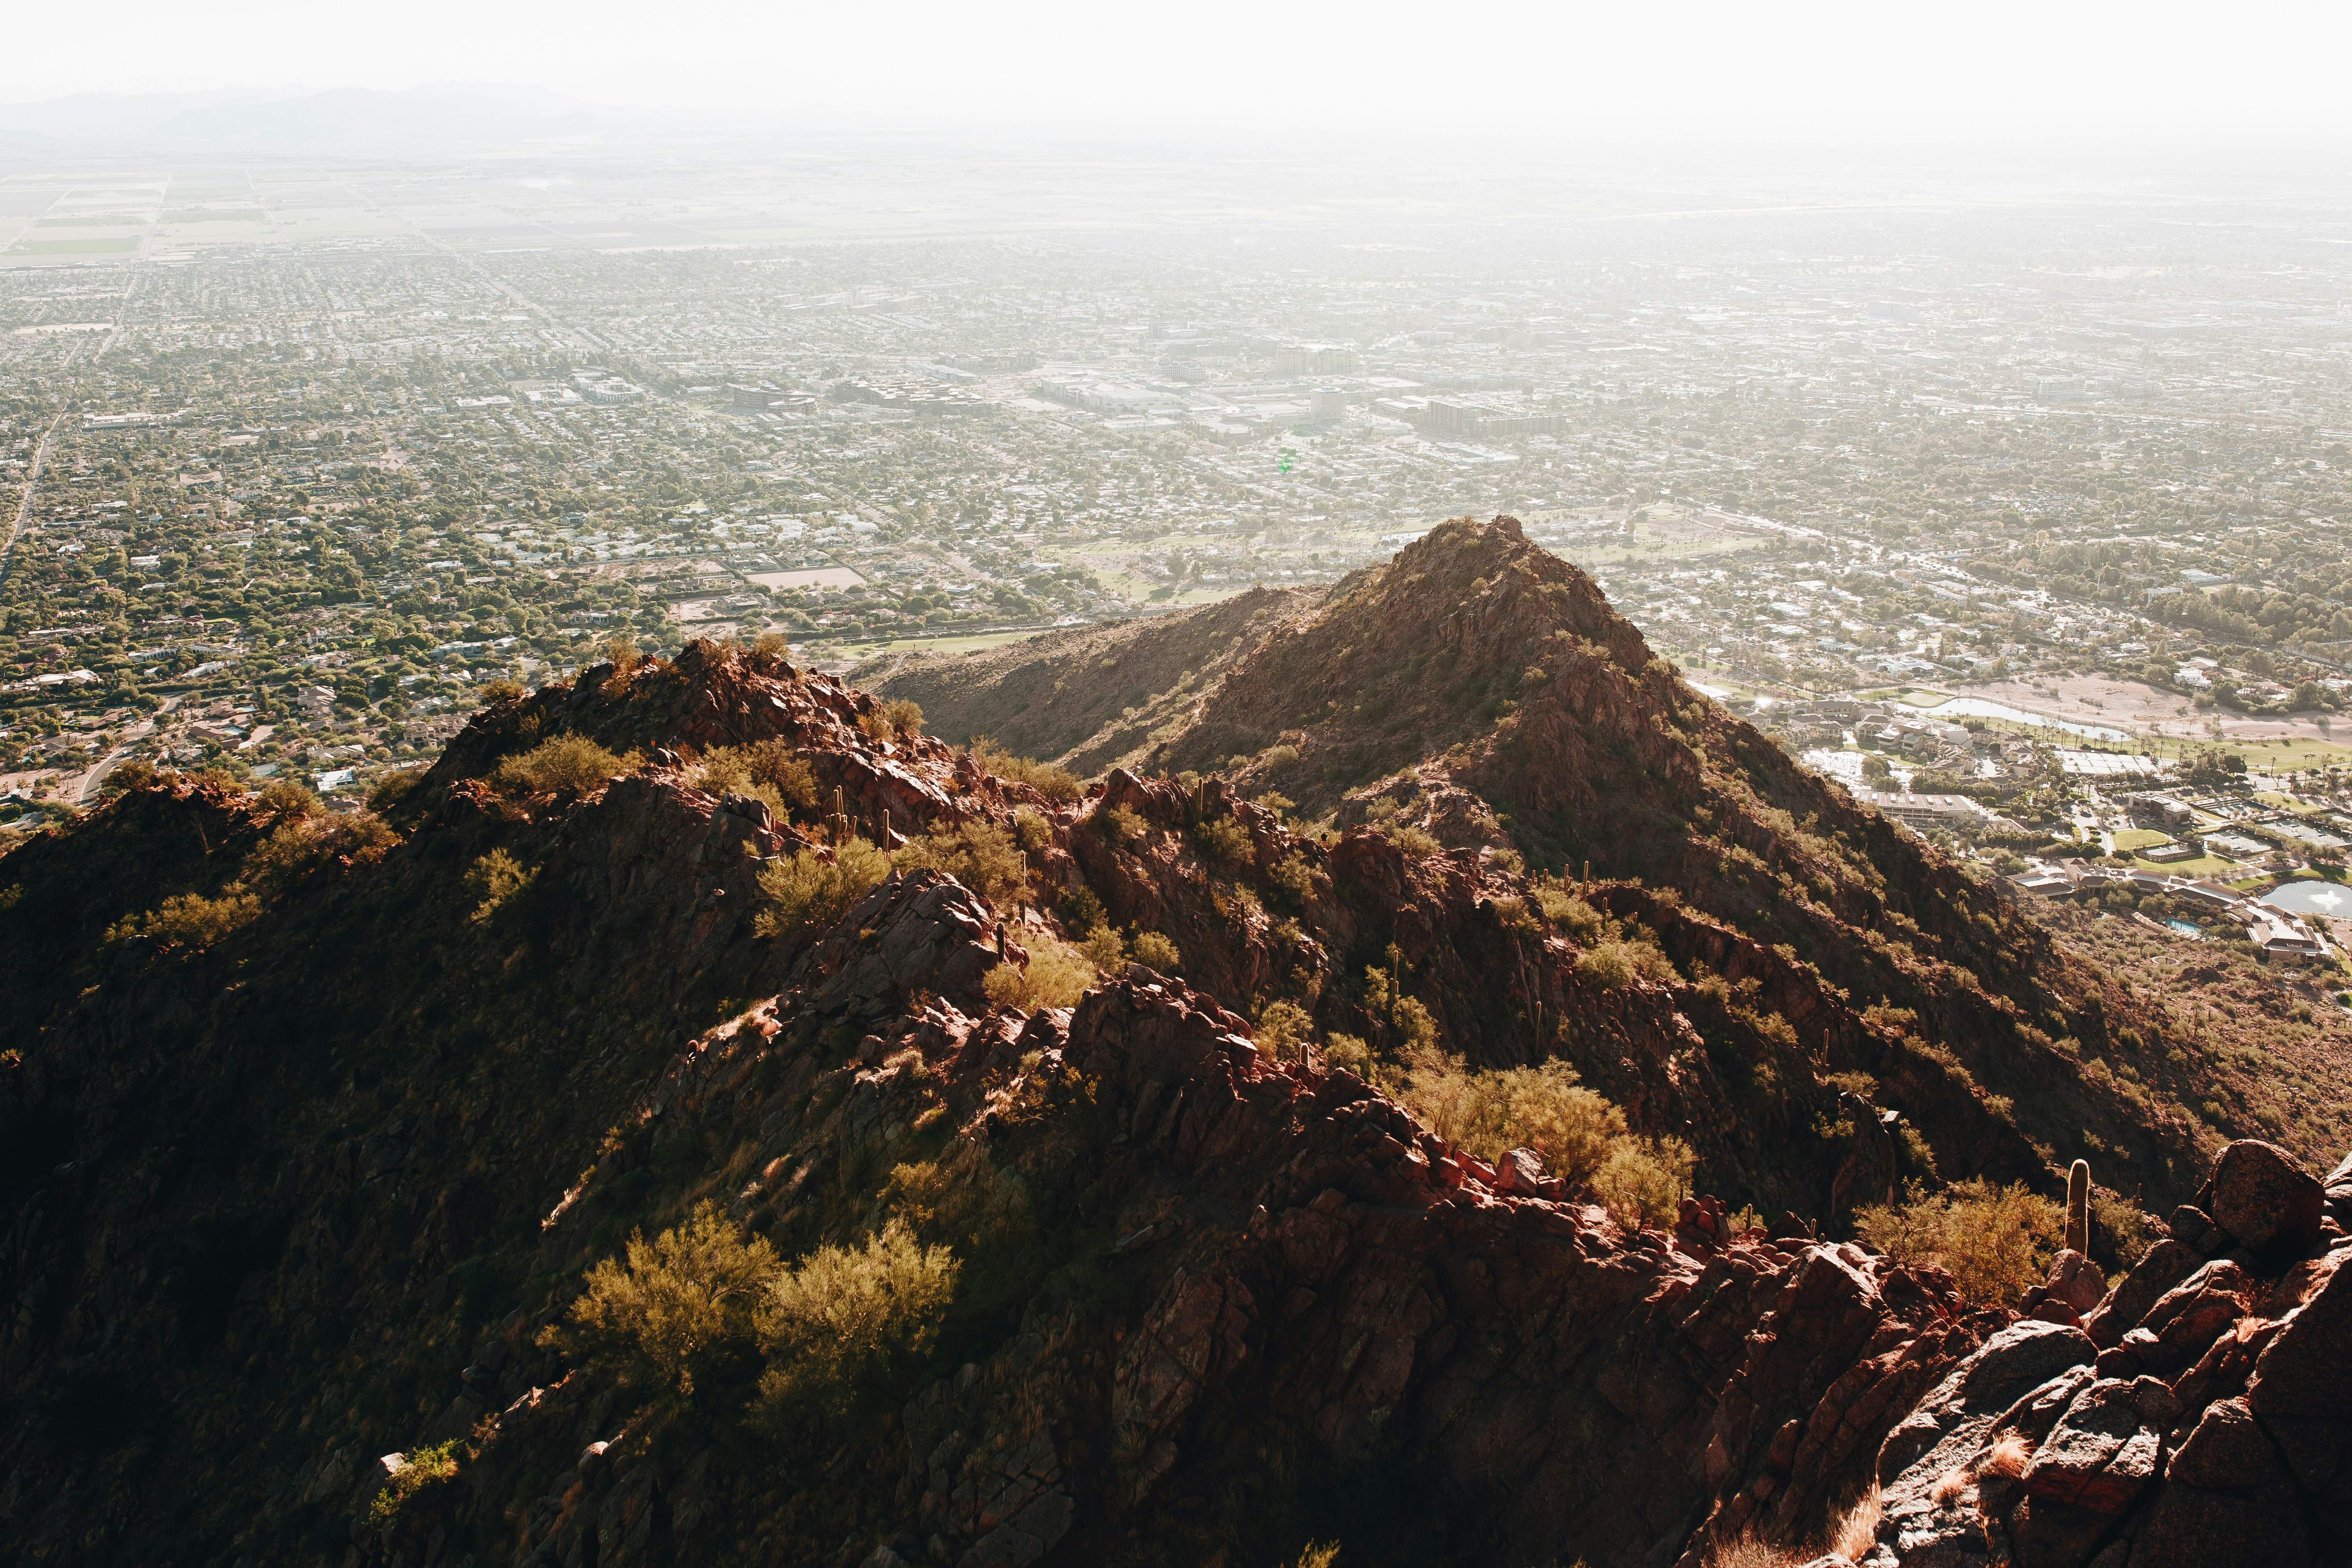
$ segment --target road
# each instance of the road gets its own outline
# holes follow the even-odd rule
[[[50,453],[57,435],[68,414],[62,409],[43,436],[27,471],[20,503],[11,521],[6,541],[0,544],[0,589],[5,589],[17,542],[28,521],[41,471]]]

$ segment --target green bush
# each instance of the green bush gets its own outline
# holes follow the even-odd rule
[[[765,1292],[779,1266],[773,1249],[761,1237],[745,1242],[718,1204],[706,1199],[679,1225],[647,1243],[640,1232],[629,1237],[623,1260],[603,1259],[588,1273],[585,1292],[572,1303],[566,1324],[552,1326],[541,1336],[542,1344],[589,1358],[632,1382],[652,1384],[690,1399],[698,1382],[754,1343]]]
[[[1195,847],[1204,860],[1222,870],[1232,872],[1249,865],[1255,851],[1247,830],[1236,818],[1225,816],[1204,820],[1194,828],[1192,836]]]
[[[323,804],[310,788],[292,779],[276,778],[266,782],[259,792],[260,802],[267,808],[282,816],[292,817],[306,817],[320,815],[324,809]]]
[[[378,816],[364,813],[350,816],[315,816],[285,818],[247,857],[239,873],[242,883],[265,892],[282,893],[290,890],[339,860],[356,866],[373,864],[400,841],[397,834]]]
[[[404,1466],[389,1477],[369,1503],[370,1522],[379,1526],[390,1523],[408,1502],[426,1488],[453,1479],[458,1470],[456,1439],[416,1449],[406,1455]]]
[[[2028,1289],[2042,1280],[2063,1231],[2063,1211],[2058,1205],[2019,1184],[1998,1186],[1978,1178],[1930,1194],[1916,1182],[1907,1189],[1903,1205],[1872,1205],[1855,1213],[1856,1230],[1866,1244],[1906,1265],[1938,1265],[1950,1272],[1963,1297],[1986,1305],[2013,1305]]]
[[[872,710],[858,715],[857,725],[877,742],[911,739],[920,732],[923,718],[921,707],[911,700],[901,699],[879,702]]]
[[[468,919],[475,924],[487,923],[502,905],[529,884],[534,873],[529,872],[505,849],[494,849],[477,860],[467,875],[465,887],[476,904]]]
[[[1137,932],[1130,947],[1133,959],[1161,973],[1173,973],[1181,963],[1178,944],[1162,933],[1151,931]]]
[[[234,887],[218,897],[209,898],[192,893],[167,898],[153,912],[121,919],[107,931],[105,941],[114,942],[142,935],[163,943],[198,948],[211,947],[258,916],[260,907],[258,899]]]
[[[1150,832],[1150,826],[1141,816],[1129,808],[1122,806],[1109,806],[1097,811],[1092,817],[1099,831],[1116,844],[1133,845],[1141,841]]]
[[[1117,930],[1107,922],[1097,926],[1076,945],[1097,973],[1117,974],[1126,963],[1125,944]]]
[[[1045,932],[1031,932],[1026,939],[1030,955],[1026,967],[1007,961],[995,966],[983,977],[983,994],[994,1006],[1031,1011],[1043,1007],[1072,1007],[1097,981],[1097,972],[1081,951]]]
[[[1303,907],[1311,896],[1314,889],[1314,874],[1303,855],[1295,851],[1277,861],[1265,874],[1266,884],[1296,908]]]
[[[636,765],[634,758],[620,757],[585,737],[568,732],[549,739],[528,752],[503,760],[490,775],[493,786],[509,795],[581,794]]]
[[[812,811],[817,804],[816,787],[811,768],[787,742],[772,737],[745,747],[712,746],[698,757],[693,776],[698,786],[717,793],[733,793],[761,800],[781,818],[790,818],[795,811]]]
[[[1288,1001],[1270,1001],[1261,1011],[1256,1024],[1255,1045],[1272,1061],[1305,1061],[1312,1041],[1312,1021],[1306,1010]]]
[[[893,856],[895,865],[903,870],[928,867],[945,872],[992,902],[1003,901],[1026,889],[1026,858],[1010,833],[994,824],[974,819],[940,832],[912,838]]]
[[[846,1415],[860,1397],[924,1359],[935,1344],[961,1269],[954,1254],[945,1247],[923,1247],[904,1222],[894,1217],[860,1248],[823,1246],[795,1267],[775,1272],[767,1282],[757,1310],[757,1332],[770,1363],[760,1382],[761,1400],[773,1419]]]
[[[1676,984],[1682,977],[1661,950],[1646,941],[1603,938],[1577,956],[1575,973],[1604,989],[1619,989],[1632,984],[1637,976],[1663,984]]]
[[[985,737],[975,737],[970,746],[970,754],[983,770],[1001,778],[1030,785],[1053,799],[1074,802],[1084,797],[1085,790],[1079,779],[1059,765],[1017,756],[994,744]]]
[[[1556,886],[1539,886],[1535,892],[1537,902],[1544,918],[1577,942],[1589,944],[1601,937],[1604,926],[1603,917],[1591,904]]]
[[[1324,1050],[1324,1061],[1327,1068],[1348,1071],[1369,1082],[1373,1079],[1376,1069],[1374,1057],[1368,1043],[1360,1037],[1334,1032],[1328,1037]]]
[[[1572,1190],[1590,1188],[1621,1226],[1630,1230],[1671,1223],[1689,1188],[1696,1157],[1679,1139],[1648,1139],[1630,1132],[1622,1111],[1600,1094],[1580,1085],[1571,1066],[1557,1059],[1528,1068],[1470,1071],[1461,1058],[1423,1048],[1409,1057],[1401,1097],[1435,1134],[1491,1163],[1513,1148],[1530,1148],[1542,1156],[1548,1174],[1559,1178]]]
[[[767,863],[757,880],[766,904],[754,920],[754,932],[761,938],[795,935],[808,930],[828,928],[891,872],[889,858],[863,837],[853,837],[835,848],[830,856],[816,847],[805,848]]]
[[[163,775],[152,763],[142,758],[133,757],[118,763],[102,777],[99,786],[100,793],[108,795],[151,787],[159,783]]]

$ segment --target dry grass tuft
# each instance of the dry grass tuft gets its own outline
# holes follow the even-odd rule
[[[1859,1497],[1832,1531],[1829,1541],[1830,1551],[1858,1562],[1871,1552],[1876,1542],[1883,1507],[1881,1494],[1877,1487],[1873,1486]]]
[[[2022,1474],[2031,1458],[2032,1446],[2022,1435],[2012,1432],[2002,1436],[1991,1448],[1979,1468],[1979,1474],[2013,1478]]]
[[[1706,1560],[1706,1568],[1790,1568],[1802,1561],[1801,1557],[1759,1541],[1753,1534],[1744,1534],[1734,1541],[1717,1546]]]

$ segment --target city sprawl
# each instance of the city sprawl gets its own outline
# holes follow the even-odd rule
[[[1760,213],[1696,186],[1551,179],[1504,210],[1434,179],[1300,193],[1276,170],[1230,191],[1200,168],[1123,203],[1115,171],[912,155],[887,179],[814,160],[747,169],[17,169],[0,188],[0,826],[26,831],[88,805],[125,761],[296,777],[345,801],[441,745],[494,682],[534,683],[635,645],[782,635],[802,660],[840,669],[885,652],[972,650],[1045,630],[1342,578],[1453,516],[1505,512],[1581,566],[1692,679],[1917,829],[2061,891],[2101,874],[2200,925],[2182,888],[2338,862],[2352,836],[2329,721],[2352,690],[2352,420],[2344,215],[2250,201],[1853,198]]]

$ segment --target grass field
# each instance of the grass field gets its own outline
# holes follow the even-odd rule
[[[2115,848],[2119,851],[2132,851],[2153,847],[2172,841],[2167,834],[2154,829],[2134,828],[2116,831],[2113,836]]]
[[[135,252],[142,242],[136,238],[74,238],[47,240],[21,240],[11,247],[11,253],[27,255],[119,255]]]
[[[2235,863],[2219,857],[2208,855],[2186,860],[2163,863],[2153,862],[2134,857],[2134,869],[2159,875],[2175,875],[2194,878],[2210,878],[2227,875],[2242,868]]]

